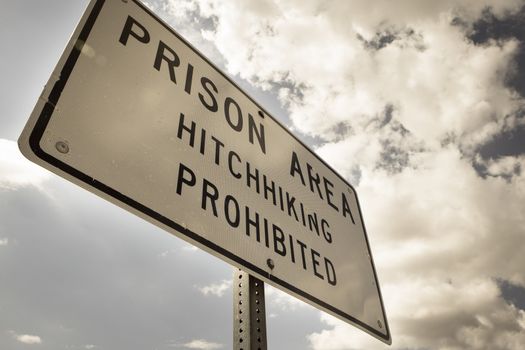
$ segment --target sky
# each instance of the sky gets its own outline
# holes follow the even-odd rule
[[[357,189],[394,342],[390,347],[351,326],[267,285],[266,292],[269,349],[394,349],[398,350],[521,349],[525,341],[525,109],[525,2],[516,0],[373,1],[263,0],[147,0],[147,5],[222,69]],[[232,267],[135,216],[25,160],[15,142],[88,2],[83,0],[0,0],[0,279],[0,349],[227,349],[232,347]]]

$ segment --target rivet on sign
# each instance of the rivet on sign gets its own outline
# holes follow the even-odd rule
[[[258,113],[261,118],[264,118],[265,117],[263,112],[259,110]]]
[[[266,259],[268,260],[266,261],[269,268],[273,270],[275,266],[274,262],[273,260],[269,258],[270,259]]]
[[[56,148],[58,152],[65,154],[69,152],[69,147],[67,143],[62,141],[58,141],[57,143],[56,141],[55,148]]]
[[[377,323],[380,329],[381,327],[382,329],[382,324],[380,320],[378,320]]]

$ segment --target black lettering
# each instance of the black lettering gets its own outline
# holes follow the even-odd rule
[[[346,217],[347,215],[346,216],[347,212],[350,216],[352,222],[355,226],[355,222],[348,202],[344,193],[343,191],[342,193],[342,208],[343,216]]]
[[[183,131],[187,131],[189,134],[189,144],[192,148],[194,145],[195,133],[196,123],[193,121],[191,121],[190,127],[186,126],[184,123],[185,115],[182,113],[180,113],[178,129],[177,133],[177,137],[182,141]]]
[[[203,129],[201,129],[201,133],[200,144],[199,152],[203,155],[205,154],[205,149],[206,131],[203,127]]]
[[[255,227],[256,239],[259,243],[260,241],[260,221],[258,212],[255,212],[255,218],[253,221],[250,217],[250,209],[247,205],[245,208],[246,220],[246,235],[250,237],[250,227]]]
[[[263,175],[263,182],[264,196],[267,201],[268,199],[268,193],[270,192],[272,195],[272,200],[274,205],[278,204],[277,203],[276,198],[275,185],[274,181],[270,180],[270,186],[268,185],[268,181],[266,175]]]
[[[219,140],[213,136],[211,136],[211,138],[215,143],[215,164],[218,165],[220,164],[220,153],[221,147],[224,147],[224,143],[223,143]]]
[[[308,214],[308,219],[309,227],[310,231],[317,233],[318,237],[320,234],[319,229],[318,218],[316,213],[314,211],[312,214]]]
[[[300,165],[297,155],[295,152],[292,152],[292,157],[290,171],[290,175],[293,177],[295,177],[294,173],[298,173],[300,177],[301,181],[304,186],[306,185],[305,182]]]
[[[212,183],[205,179],[203,179],[203,190],[202,194],[201,207],[203,210],[207,210],[207,200],[205,199],[210,199],[210,201],[213,213],[215,217],[218,217],[216,202],[217,201],[219,197],[219,193],[217,187]]]
[[[264,126],[261,122],[259,125],[259,129],[257,129],[253,116],[250,114],[248,114],[249,141],[250,143],[254,144],[254,132],[256,136],[258,141],[259,146],[264,154],[266,154],[265,139]]]
[[[291,259],[294,264],[295,262],[295,254],[293,244],[293,237],[290,235],[288,235],[289,239],[289,243]]]
[[[301,252],[302,261],[303,269],[306,270],[307,270],[306,260],[305,253],[305,249],[307,248],[306,244],[305,244],[299,240],[297,240],[298,245],[299,244]]]
[[[168,63],[168,67],[171,81],[176,83],[175,68],[180,65],[180,60],[178,56],[175,51],[166,45],[163,41],[159,41],[156,57],[155,56],[154,68],[160,71],[162,61],[166,61]],[[165,55],[165,51],[167,51],[171,54],[171,58]]]
[[[330,227],[328,222],[324,219],[325,218],[321,219],[321,226],[323,235],[325,239],[328,243],[332,243],[332,236],[330,232],[328,230]]]
[[[224,211],[226,220],[230,226],[235,228],[239,226],[240,222],[240,210],[239,205],[237,201],[233,196],[229,195],[228,194],[225,198],[224,205]],[[233,203],[234,211],[233,215],[232,215],[230,215],[230,203]]]
[[[185,87],[185,91],[187,94],[191,94],[191,90],[193,77],[193,71],[194,67],[189,63],[188,63],[186,75]]]
[[[224,111],[226,119],[231,128],[239,133],[242,129],[243,125],[243,121],[242,112],[239,106],[236,101],[232,98],[228,96],[225,100],[224,105]],[[236,123],[233,122],[231,118],[230,111],[230,107],[233,103],[237,111],[237,119]]]
[[[319,174],[315,173],[312,171],[313,169],[311,165],[307,163],[307,167],[309,182],[310,189],[312,193],[315,193],[314,185],[314,183],[316,188],[319,195],[320,199],[324,199],[323,198],[319,185],[320,187],[320,178]]]
[[[295,203],[296,198],[292,196],[290,198],[290,195],[287,191],[286,193],[286,197],[287,211],[289,216],[292,217],[292,211],[297,222],[298,221],[299,221],[296,210],[294,206],[294,201]]]
[[[183,183],[187,185],[193,187],[196,183],[196,178],[194,172],[189,168],[184,165],[185,164],[180,163],[179,166],[177,182],[176,193],[180,195],[182,194],[182,187]],[[189,178],[188,178],[184,176],[185,174],[189,174]]]
[[[303,227],[304,225],[306,228],[306,222],[304,206],[302,202],[298,202],[300,203],[301,215]]]
[[[334,186],[329,180],[323,177],[325,191],[327,199],[328,204],[337,211],[339,211],[338,207],[332,202],[332,198],[333,194],[332,190]]]
[[[259,171],[256,167],[254,173],[251,172],[251,167],[249,162],[246,162],[246,168],[247,178],[246,176],[247,183],[247,187],[251,188],[251,181],[254,180],[255,182],[256,192],[259,193],[260,193],[259,186]]]
[[[124,26],[123,30],[119,39],[119,42],[125,46],[127,45],[127,42],[130,35],[132,36],[140,42],[145,43],[149,43],[150,39],[150,36],[145,27],[133,18],[130,16],[128,16]],[[143,32],[140,34],[132,30],[134,26],[138,27]]]
[[[274,251],[280,255],[283,256],[287,255],[286,254],[286,248],[284,243],[285,239],[284,233],[283,232],[277,225],[273,224],[272,225],[273,237],[274,247]]]
[[[332,263],[329,259],[325,257],[324,260],[325,260],[325,264],[327,275],[327,279],[328,283],[335,286],[337,282],[336,274],[335,269]]]
[[[265,244],[268,249],[269,247],[269,234],[268,221],[265,217],[263,220],[264,226],[265,240]]]
[[[279,191],[280,207],[283,212],[284,210],[284,205],[283,194],[283,190],[281,186],[279,186]]]
[[[315,275],[321,279],[324,279],[323,275],[320,274],[317,269],[319,265],[320,264],[318,259],[320,256],[320,254],[316,251],[312,249],[311,250],[311,254],[313,266],[313,271]]]
[[[201,85],[211,100],[211,104],[210,104],[206,101],[204,96],[200,92],[198,95],[202,105],[212,112],[217,112],[218,110],[218,104],[215,95],[210,91],[210,87],[216,93],[218,93],[218,90],[214,83],[210,79],[206,77],[202,77],[200,81],[201,81]]]
[[[233,158],[236,158],[239,164],[241,161],[240,156],[236,153],[234,151],[230,151],[228,155],[228,164],[229,170],[231,175],[236,178],[239,179],[241,178],[241,173],[237,172],[234,171],[233,166]]]

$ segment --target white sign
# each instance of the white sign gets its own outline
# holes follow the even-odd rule
[[[26,157],[54,172],[269,283],[321,309],[354,325],[387,343],[392,342],[366,233],[355,190],[348,183],[272,117],[227,76],[138,1],[92,0],[89,6],[42,94],[19,140],[20,148]]]

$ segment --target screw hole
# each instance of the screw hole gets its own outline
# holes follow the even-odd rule
[[[55,148],[56,148],[58,152],[65,154],[69,152],[69,147],[67,143],[62,141],[58,141],[57,143],[56,141]]]

